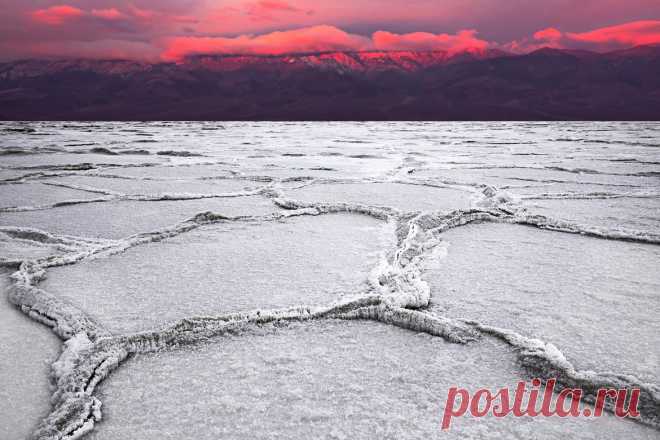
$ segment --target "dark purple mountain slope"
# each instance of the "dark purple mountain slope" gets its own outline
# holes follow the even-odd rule
[[[177,64],[85,60],[51,61],[30,60],[0,64],[0,119],[11,120],[415,120],[660,120],[660,47],[644,46],[631,49],[603,54],[581,51],[542,49],[526,55],[516,56],[496,51],[471,52],[452,55],[442,52],[346,52],[273,56],[198,56]]]

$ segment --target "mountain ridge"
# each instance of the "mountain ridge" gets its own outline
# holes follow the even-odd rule
[[[297,63],[297,67],[313,67],[324,68],[341,66],[344,71],[365,72],[387,68],[406,71],[414,71],[437,65],[486,59],[511,55],[499,50],[469,50],[453,53],[446,51],[370,51],[330,51],[275,55],[228,54],[216,55],[195,55],[178,62],[152,62],[121,59],[55,59],[51,60],[39,59],[29,59],[0,63],[0,78],[8,78],[17,77],[7,71],[18,66],[25,66],[34,70],[30,72],[19,72],[36,74],[51,73],[68,69],[91,70],[100,73],[112,74],[145,71],[158,66],[163,66],[186,68],[205,68],[218,71],[237,70],[242,68],[266,66],[289,67]]]
[[[606,53],[544,48],[521,56],[493,50],[455,53],[440,51],[403,51],[327,52],[281,55],[201,55],[188,58],[178,63],[166,62],[153,63],[123,60],[25,60],[0,64],[0,119],[156,120],[160,119],[297,120],[416,120],[601,119],[660,119],[660,46],[642,46],[626,50]]]

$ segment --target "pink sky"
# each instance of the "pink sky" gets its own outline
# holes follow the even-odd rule
[[[331,2],[313,2],[309,0],[225,0],[135,0],[39,1],[5,0],[0,15],[0,60],[46,56],[175,60],[190,54],[207,53],[235,53],[268,54],[332,50],[457,50],[493,48],[521,52],[543,47],[578,48],[602,51],[660,42],[660,0],[580,0],[391,0],[335,0]]]

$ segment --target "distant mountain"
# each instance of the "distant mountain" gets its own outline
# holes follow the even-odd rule
[[[406,51],[327,52],[275,56],[253,55],[215,55],[190,57],[179,63],[163,63],[157,64],[120,60],[59,60],[55,61],[31,60],[0,64],[0,79],[17,79],[48,75],[86,71],[102,75],[127,75],[168,70],[192,71],[199,70],[218,72],[251,71],[280,72],[296,72],[310,68],[339,73],[368,73],[388,71],[414,72],[432,67],[454,63],[496,58],[506,56],[505,52],[494,50],[471,50],[453,54],[446,51],[428,51],[422,52]]]
[[[319,70],[340,73],[354,73],[369,74],[379,72],[415,72],[432,67],[446,65],[453,63],[488,59],[505,56],[505,52],[493,50],[472,50],[455,54],[451,54],[445,51],[427,51],[423,52],[403,51],[332,52],[277,56],[200,56],[187,59],[181,65],[190,69],[204,68],[215,71],[222,72],[245,69],[264,70],[284,72],[294,72],[312,68]]]
[[[660,46],[642,46],[631,49],[603,54],[576,50],[541,49],[526,55],[516,55],[490,50],[452,54],[442,51],[332,52],[275,56],[232,55],[191,57],[179,63],[150,63],[116,60],[29,60],[0,64],[0,119],[9,120],[49,119],[54,120],[256,120],[558,120],[660,120]]]

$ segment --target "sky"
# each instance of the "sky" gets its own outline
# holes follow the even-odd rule
[[[446,50],[452,52],[468,50],[497,49],[523,54],[544,47],[607,51],[660,42],[660,0],[336,0],[319,2],[307,0],[48,0],[0,0],[0,60],[53,57],[76,58],[120,58],[151,61],[176,61],[193,54],[277,54],[337,50]]]

